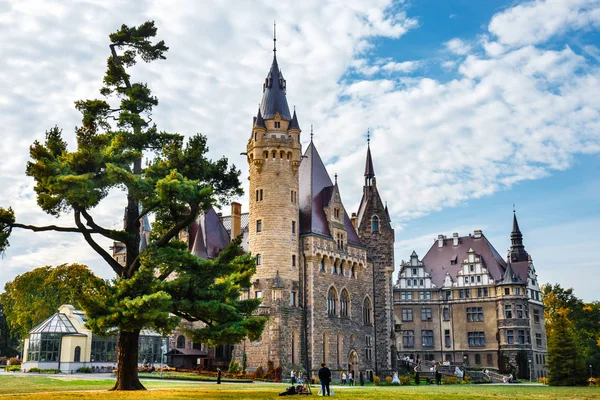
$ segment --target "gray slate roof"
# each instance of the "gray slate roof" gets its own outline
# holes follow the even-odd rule
[[[274,56],[272,65],[263,85],[263,97],[260,105],[260,109],[263,119],[273,119],[277,112],[280,114],[281,118],[289,121],[292,119],[286,97],[286,82],[279,68],[276,57]]]
[[[218,253],[228,245],[230,241],[229,233],[228,233],[216,212],[212,208],[207,212],[199,216],[197,220],[190,229],[189,244],[190,249],[193,254],[202,259],[212,259],[217,257]]]
[[[328,221],[323,208],[324,204],[328,204],[330,198],[333,192],[334,186],[317,151],[313,142],[311,142],[308,147],[304,155],[299,169],[300,229],[301,234],[312,233],[331,237],[328,225]],[[350,220],[344,209],[344,225],[347,232],[347,240],[349,244],[362,245]]]

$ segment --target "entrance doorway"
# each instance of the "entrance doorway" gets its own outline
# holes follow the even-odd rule
[[[360,373],[359,369],[358,356],[357,352],[355,350],[351,350],[349,353],[348,360],[348,372],[353,374],[352,375],[352,379],[353,378],[355,382],[358,378],[358,374]]]

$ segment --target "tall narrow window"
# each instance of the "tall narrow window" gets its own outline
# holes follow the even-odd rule
[[[446,347],[451,347],[451,341],[450,330],[446,329],[448,330],[444,330],[445,346]]]
[[[344,289],[342,292],[340,302],[340,316],[343,317],[348,317],[349,315],[349,303],[350,305],[348,292]]]
[[[372,307],[371,302],[369,298],[365,298],[363,305],[363,321],[365,325],[371,325],[372,323]]]
[[[256,231],[258,232],[262,232],[262,220],[257,220],[256,223]]]
[[[325,258],[324,255],[320,262],[319,267],[321,272],[324,272],[325,270]]]
[[[257,265],[261,265],[262,263],[262,258],[261,254],[257,254],[256,257],[256,263]]]
[[[296,255],[292,255],[292,266],[295,267],[296,265]]]
[[[373,216],[372,219],[372,232],[375,233],[379,232],[379,219],[377,216]]]
[[[356,266],[352,265],[351,270],[351,277],[354,278],[356,277],[355,272],[355,267]]]
[[[337,301],[338,301],[337,294],[334,288],[330,288],[329,290],[328,297],[328,314],[331,315],[336,315]]]
[[[292,229],[292,233],[295,234],[296,232],[296,221],[292,221],[291,225]]]
[[[342,260],[340,261],[339,270],[339,274],[343,276],[344,274],[344,260]]]
[[[185,336],[181,335],[180,334],[177,338],[176,343],[176,348],[181,349],[185,348]]]
[[[274,124],[274,128],[278,128],[277,129],[281,127],[281,125],[280,121],[275,121]]]
[[[74,362],[80,362],[81,352],[81,348],[80,346],[76,346],[74,352]]]
[[[325,332],[323,334],[323,362],[328,363],[329,359],[329,339],[328,334],[329,333]]]

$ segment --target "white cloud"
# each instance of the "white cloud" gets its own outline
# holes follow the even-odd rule
[[[239,155],[261,96],[262,84],[271,62],[271,18],[278,19],[278,60],[288,84],[288,102],[296,107],[306,146],[310,124],[315,124],[315,142],[331,173],[338,172],[343,198],[349,211],[356,209],[361,196],[367,128],[372,128],[371,145],[380,192],[388,202],[394,223],[400,226],[417,217],[510,187],[516,183],[546,176],[555,170],[568,168],[579,153],[600,153],[600,81],[598,67],[566,45],[557,50],[544,49],[523,39],[527,33],[515,8],[547,7],[550,2],[527,3],[504,11],[493,18],[484,40],[451,38],[444,44],[455,56],[441,64],[457,70],[456,78],[445,82],[420,72],[419,77],[406,77],[429,60],[400,62],[388,58],[370,59],[374,37],[401,38],[403,34],[419,25],[400,7],[386,0],[321,3],[316,0],[275,7],[267,2],[237,2],[235,9],[220,2],[124,2],[117,8],[110,4],[90,2],[67,7],[61,2],[17,2],[0,16],[3,37],[0,53],[11,56],[0,58],[0,110],[4,139],[0,144],[1,206],[12,205],[24,222],[71,224],[68,216],[57,221],[39,212],[31,193],[32,181],[23,174],[30,144],[56,123],[64,128],[66,141],[74,145],[73,129],[79,117],[72,107],[76,99],[97,97],[108,52],[106,35],[123,23],[134,24],[155,18],[159,36],[170,48],[167,60],[150,65],[140,64],[134,68],[134,79],[147,82],[161,102],[152,116],[161,129],[188,135],[198,132],[208,135],[213,159],[225,155],[243,171],[242,182],[246,182],[246,160]],[[99,271],[102,263],[77,238],[20,233],[15,238],[6,258],[0,261],[1,282],[38,263],[86,262]],[[118,227],[124,203],[118,191],[95,214],[100,223]],[[578,13],[587,15],[587,26],[568,17],[561,30],[595,28],[594,11],[579,0]],[[359,79],[347,80],[349,70],[362,74]],[[551,36],[537,35],[534,44]],[[545,30],[555,36],[561,29]],[[409,255],[397,253],[397,261]]]
[[[494,15],[489,25],[489,31],[497,36],[499,43],[516,46],[541,43],[556,35],[572,30],[586,28],[598,28],[600,24],[600,0],[537,0],[524,3],[510,8],[503,12]]]
[[[453,53],[454,53],[458,55],[464,55],[468,54],[471,50],[473,48],[469,44],[458,38],[453,38],[445,43],[446,48]]]

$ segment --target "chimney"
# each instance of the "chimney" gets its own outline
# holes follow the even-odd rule
[[[453,233],[453,245],[454,247],[458,246],[459,242],[459,237],[458,233]]]
[[[481,238],[482,236],[482,230],[475,230],[474,233],[474,238]]]
[[[351,222],[354,228],[357,229],[357,215],[354,211],[351,215]]]
[[[444,242],[445,236],[441,234],[439,234],[438,237],[438,247],[441,248],[444,246]]]
[[[232,202],[231,205],[231,236],[230,234],[232,240],[241,234],[241,204],[236,202]]]

